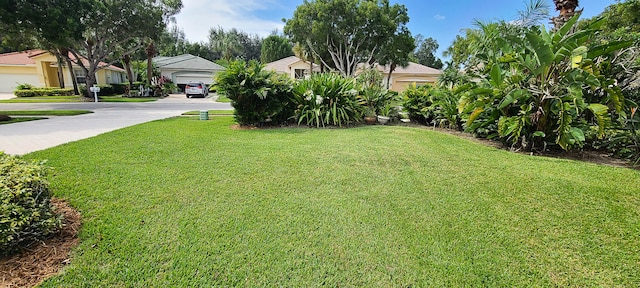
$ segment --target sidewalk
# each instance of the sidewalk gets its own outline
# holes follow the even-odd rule
[[[15,95],[12,93],[0,93],[0,100],[6,100],[10,99],[15,98]]]
[[[91,110],[95,113],[73,116],[46,117],[50,119],[0,125],[0,151],[10,154],[16,154],[20,155],[95,136],[107,132],[134,125],[175,116],[187,111],[206,109],[232,109],[228,103],[215,103],[210,99],[202,101],[194,101],[183,96],[184,100],[180,97],[166,98],[156,102],[142,103],[103,103],[39,104],[41,106],[53,106],[47,109],[75,109],[84,109]],[[25,107],[25,104],[1,104],[0,109],[13,110],[8,107]],[[44,110],[36,108],[29,108],[26,110]],[[26,104],[30,106],[37,106],[37,104]]]

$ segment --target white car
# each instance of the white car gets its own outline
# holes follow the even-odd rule
[[[190,82],[192,83],[188,83],[185,87],[185,93],[187,98],[196,97],[196,96],[204,98],[208,95],[208,89],[207,85],[202,82]]]

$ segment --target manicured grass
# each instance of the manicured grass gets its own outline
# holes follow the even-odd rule
[[[208,110],[208,114],[211,116],[212,115],[232,115],[234,114],[234,110]],[[197,110],[195,111],[189,111],[182,114],[183,115],[199,115],[201,111]]]
[[[230,103],[231,101],[230,99],[223,95],[218,94],[218,99],[217,97],[216,102],[225,103]]]
[[[136,103],[141,102],[151,102],[155,101],[160,98],[154,97],[123,97],[119,95],[115,95],[117,96],[99,96],[99,101],[102,102],[132,102]]]
[[[282,286],[441,287],[640,286],[640,176],[638,171],[571,161],[514,154],[422,128],[374,126],[346,129],[298,129],[232,130],[232,117],[219,117],[209,121],[180,117],[135,126],[27,155],[31,159],[47,159],[54,168],[51,183],[55,195],[68,199],[84,215],[80,242],[63,274],[46,281],[41,287],[149,287]]]
[[[44,117],[15,117],[8,121],[0,121],[0,125],[9,124],[15,123],[32,121],[37,120],[48,119]],[[0,114],[2,114],[1,112]]]
[[[0,103],[47,103],[70,102],[82,102],[93,101],[94,97],[70,96],[46,96],[42,97],[28,97],[16,98],[5,100],[0,100]],[[99,96],[99,102],[150,102],[155,101],[159,98],[155,97],[145,97],[135,98],[123,97],[120,95],[116,95],[112,96]]]
[[[73,116],[91,113],[94,112],[87,110],[11,110],[1,111],[0,109],[0,115],[21,116]]]
[[[70,102],[82,102],[80,96],[45,96],[41,97],[27,97],[15,98],[4,100],[0,100],[0,103],[47,103]]]

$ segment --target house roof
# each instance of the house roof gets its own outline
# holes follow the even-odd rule
[[[224,70],[226,69],[222,66],[203,58],[189,54],[178,55],[180,56],[171,57],[159,56],[152,59],[158,68],[163,69],[169,69],[192,70],[217,71]]]
[[[35,65],[36,63],[35,58],[42,55],[48,54],[49,52],[42,50],[35,49],[33,50],[29,50],[17,52],[13,52],[0,54],[0,65]],[[125,70],[116,66],[112,66],[104,62],[100,62],[99,67],[121,72],[125,72]],[[88,65],[88,61],[83,58],[82,61],[85,65]],[[70,58],[75,61],[75,57],[70,53]]]
[[[35,60],[31,57],[46,53],[42,50],[25,50],[27,51],[13,52],[0,54],[0,65],[35,65]]]
[[[295,56],[290,56],[285,58],[268,63],[265,65],[265,69],[268,70],[272,70],[278,72],[283,72],[287,73],[290,71],[290,67],[294,64],[298,63],[299,62],[303,62],[309,65],[309,62],[304,61],[301,59]],[[318,66],[317,64],[313,64],[314,71]]]
[[[432,75],[437,75],[442,74],[442,71],[437,69],[416,63],[410,61],[408,67],[402,67],[398,66],[393,72],[395,74],[408,74],[423,75],[427,74]],[[389,66],[379,66],[378,68],[381,72],[385,73],[389,73]]]

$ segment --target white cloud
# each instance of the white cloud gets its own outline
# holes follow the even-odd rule
[[[439,20],[443,20],[447,18],[446,17],[439,14],[436,14],[433,18],[439,21]]]
[[[207,42],[210,28],[222,27],[225,31],[234,28],[250,34],[257,34],[264,37],[268,35],[275,29],[282,31],[284,24],[278,20],[266,19],[262,19],[256,16],[255,12],[261,10],[267,10],[279,4],[274,0],[265,0],[261,1],[255,0],[182,0],[183,7],[180,13],[176,17],[177,26],[183,29],[187,39],[191,42]]]

